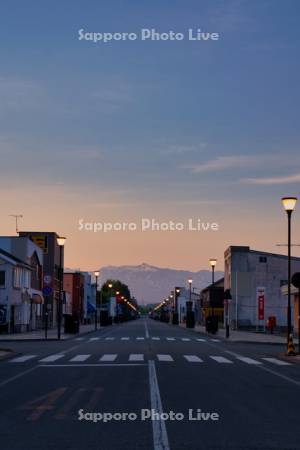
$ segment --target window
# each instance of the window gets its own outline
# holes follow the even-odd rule
[[[262,263],[267,263],[267,257],[263,256],[260,256],[259,258],[259,262]]]
[[[6,272],[3,270],[1,270],[0,273],[0,289],[1,287],[4,288],[5,286],[6,276]]]
[[[13,287],[16,288],[21,288],[21,277],[22,273],[21,272],[21,268],[17,267],[14,268],[13,277]]]

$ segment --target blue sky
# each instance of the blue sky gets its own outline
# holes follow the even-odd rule
[[[29,1],[2,1],[0,24],[1,53],[0,82],[0,120],[1,184],[3,188],[18,189],[17,199],[10,199],[7,209],[28,209],[28,215],[36,218],[36,210],[44,205],[46,196],[49,212],[55,214],[54,190],[58,189],[63,210],[70,219],[66,232],[72,235],[78,214],[96,218],[129,217],[152,212],[158,217],[172,216],[185,217],[194,214],[224,222],[223,242],[230,243],[231,235],[225,233],[231,225],[231,217],[241,213],[249,213],[255,208],[269,226],[279,210],[278,199],[285,194],[298,194],[300,178],[299,133],[299,108],[300,100],[299,77],[299,29],[300,5],[297,0],[157,1]],[[154,28],[162,32],[172,30],[185,33],[190,28],[220,33],[220,40],[216,42],[180,42],[134,41],[103,44],[77,40],[79,28],[95,32],[138,32],[142,28]],[[84,207],[82,213],[75,209],[76,197]],[[32,194],[44,188],[42,199]],[[144,260],[151,256],[146,249]],[[247,240],[247,233],[240,238]]]

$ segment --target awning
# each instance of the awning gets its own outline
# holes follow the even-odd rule
[[[91,304],[93,303],[87,302],[87,312],[88,314],[95,313],[96,310],[95,305]]]
[[[33,293],[31,299],[32,303],[38,304],[42,304],[44,303],[44,299],[42,295],[41,294]]]

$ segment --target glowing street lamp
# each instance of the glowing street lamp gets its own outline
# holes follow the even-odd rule
[[[94,273],[95,277],[95,295],[96,293],[95,302],[95,331],[97,331],[97,299],[98,283],[98,278],[100,274],[99,271],[95,271]]]
[[[57,336],[59,341],[61,338],[61,331],[62,311],[62,301],[63,279],[63,271],[62,258],[63,250],[66,239],[65,237],[57,237],[57,243],[59,247],[59,297],[57,307]]]
[[[288,217],[288,295],[287,318],[287,345],[289,342],[289,338],[291,334],[292,329],[291,312],[291,217],[296,205],[297,201],[297,197],[283,197],[281,200]]]

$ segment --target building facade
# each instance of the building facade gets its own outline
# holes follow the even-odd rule
[[[26,291],[27,299],[23,294],[23,299],[24,303],[22,312],[23,313],[16,318],[18,322],[18,326],[14,326],[14,331],[24,330],[34,330],[42,326],[43,307],[44,299],[42,293],[43,261],[43,251],[27,237],[10,236],[4,236],[0,238],[0,248],[1,248],[30,267],[31,269],[29,288]],[[29,322],[28,319],[27,308],[29,308]]]
[[[10,253],[0,248],[0,332],[21,332],[28,331],[30,324],[30,308],[31,302],[30,291],[32,267]]]
[[[84,275],[80,272],[65,272],[63,280],[63,288],[65,292],[70,294],[71,298],[72,310],[72,315],[78,318],[79,322],[82,323],[84,322],[84,289],[85,279]]]
[[[287,257],[284,255],[264,252],[253,250],[246,246],[231,246],[225,252],[224,257],[225,261],[224,290],[230,290],[231,296],[229,303],[229,322],[234,328],[245,327],[265,327],[267,321],[269,317],[275,317],[277,326],[282,327],[286,327],[287,323],[287,299],[283,296],[281,287],[287,284]],[[300,271],[300,258],[293,257],[292,260],[292,273]]]
[[[56,326],[57,322],[57,315],[59,296],[59,282],[60,260],[60,248],[57,242],[58,235],[54,232],[26,231],[19,232],[19,236],[23,237],[27,237],[39,247],[43,253],[43,288],[48,288],[47,295],[44,295],[45,302],[45,306],[44,310],[48,310],[48,324],[50,328]],[[62,250],[62,270],[64,266],[64,247]]]

